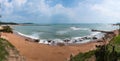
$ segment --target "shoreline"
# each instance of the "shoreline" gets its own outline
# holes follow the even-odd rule
[[[37,43],[26,41],[25,37],[22,37],[13,33],[14,34],[10,33],[2,33],[1,37],[7,39],[10,43],[14,45],[20,53],[20,54],[26,58],[26,61],[64,61],[69,60],[69,58],[71,54],[76,55],[81,52],[82,53],[87,52],[93,50],[94,50],[97,48],[94,46],[98,45],[102,45],[105,43],[103,42],[97,42],[99,41],[92,42],[81,44],[70,45],[64,46],[53,46],[40,43]],[[105,40],[107,41],[106,43],[108,44],[109,43],[109,39]],[[117,34],[119,32],[115,32],[115,31],[113,32]]]
[[[105,34],[100,32],[93,32],[92,34],[80,37],[75,37],[68,39],[61,40],[61,39],[45,40],[47,39],[39,39],[39,38],[28,35],[24,34],[14,30],[13,33],[17,35],[25,38],[27,40],[25,41],[36,42],[42,44],[52,45],[56,46],[60,44],[61,45],[72,45],[83,44],[92,42],[96,42],[95,41],[100,39],[103,38]],[[94,38],[96,39],[93,39]]]
[[[22,56],[25,56],[26,60],[27,61],[66,61],[68,58],[69,60],[69,58],[71,54],[75,55],[79,53],[80,52],[88,52],[88,51],[96,49],[95,46],[97,43],[94,42],[90,43],[83,44],[79,45],[63,46],[53,46],[42,44],[35,43],[27,41],[26,42],[24,38],[14,34],[6,33],[2,33],[2,38],[4,35],[5,40],[6,39],[15,46]]]
[[[114,30],[113,32],[112,30],[113,34],[109,34],[109,33],[104,36],[104,37],[108,39],[105,39],[105,41],[102,37],[100,40],[92,41],[85,43],[79,44],[65,45],[61,44],[56,46],[52,45],[35,42],[29,42],[34,40],[28,37],[25,37],[21,35],[13,33],[3,33],[2,31],[1,36],[1,37],[8,40],[11,44],[15,46],[16,48],[20,53],[20,55],[24,56],[26,61],[65,61],[69,60],[71,53],[73,56],[78,54],[79,53],[83,53],[93,50],[95,50],[97,45],[99,45],[108,44],[110,41],[114,36],[114,35],[118,35],[118,30]]]

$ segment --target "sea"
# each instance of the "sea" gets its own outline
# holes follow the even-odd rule
[[[54,40],[56,42],[63,42],[63,40],[67,39],[71,40],[81,38],[87,36],[93,36],[100,35],[96,37],[100,38],[98,37],[103,37],[104,35],[102,33],[98,32],[92,32],[91,30],[93,29],[98,30],[111,31],[119,28],[116,26],[111,25],[113,24],[108,24],[92,23],[93,24],[89,23],[81,23],[79,24],[43,24],[31,25],[15,26],[13,27],[14,31],[23,36],[29,37],[35,39],[39,39],[40,41],[40,43],[45,43],[45,41],[50,40]],[[84,41],[84,40],[80,43],[83,43],[91,41],[91,40]]]

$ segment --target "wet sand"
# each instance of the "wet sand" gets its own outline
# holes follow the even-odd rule
[[[101,44],[101,42],[91,42],[79,45],[65,46],[53,46],[42,44],[37,43],[33,42],[26,41],[24,37],[19,36],[15,34],[7,33],[2,33],[2,37],[6,39],[15,46],[22,56],[23,55],[26,59],[26,61],[67,61],[69,58],[71,54],[75,55],[79,53],[80,52],[88,52],[88,51],[96,49],[95,45]]]

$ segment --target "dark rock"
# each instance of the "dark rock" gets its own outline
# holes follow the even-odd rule
[[[97,39],[97,37],[93,37],[92,39]]]
[[[33,40],[36,42],[39,42],[39,40],[37,39]]]

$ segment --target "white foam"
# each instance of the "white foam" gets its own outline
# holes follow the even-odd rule
[[[38,37],[34,36],[32,36],[36,34],[31,35],[27,35],[17,31],[14,31],[14,33],[16,33],[22,36],[27,37],[33,39],[40,39]]]
[[[30,37],[34,38],[39,39],[39,33],[35,32],[31,34]]]
[[[75,30],[90,30],[87,28],[80,28],[74,27],[70,27],[70,29]]]
[[[91,36],[94,35],[92,36],[102,33],[100,32],[92,32]]]
[[[89,36],[93,37],[97,37],[99,39],[103,37],[104,37],[104,33],[98,32],[91,32],[93,33]]]
[[[74,37],[71,39],[78,39],[83,37]]]
[[[92,32],[92,34],[86,36],[80,37],[72,37],[69,42],[66,42],[68,43],[73,44],[77,43],[76,44],[82,43],[86,43],[89,42],[93,40],[92,38],[95,37],[97,37],[97,39],[104,37],[104,34],[100,32]],[[57,43],[67,43],[65,42],[63,40],[59,39],[53,39],[49,44],[48,41],[49,40],[44,39],[40,39],[39,43],[41,43],[45,44],[56,45]],[[36,33],[31,34],[33,35],[26,35],[22,33],[15,31],[14,32],[22,36],[28,37],[34,39],[39,39],[38,34]],[[87,37],[89,39],[84,38]],[[54,40],[54,44],[52,43]]]
[[[48,44],[48,41],[43,39],[42,41],[42,38],[39,42],[39,43]]]
[[[68,32],[66,29],[66,31],[64,30],[60,31],[57,31],[56,34],[61,35],[62,35]]]
[[[63,40],[59,39],[54,39],[53,41],[59,42],[63,43]]]

